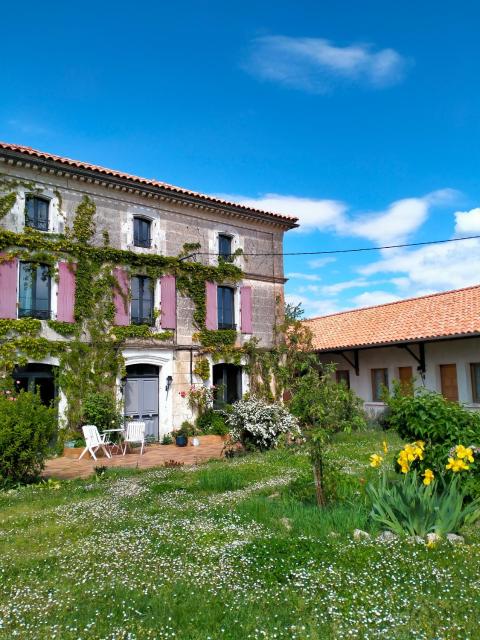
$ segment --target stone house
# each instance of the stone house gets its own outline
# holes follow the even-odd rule
[[[231,347],[240,347],[255,337],[262,348],[270,348],[275,338],[273,328],[283,310],[283,234],[295,226],[297,219],[263,211],[159,182],[12,144],[0,143],[0,328],[0,340],[0,368],[8,372],[6,351],[14,344],[23,352],[23,360],[16,362],[13,374],[18,388],[38,387],[46,402],[59,395],[59,419],[65,423],[68,415],[68,395],[55,374],[62,366],[62,353],[69,352],[73,339],[67,325],[78,326],[81,304],[87,309],[90,295],[99,309],[103,303],[97,302],[98,280],[115,278],[109,304],[104,305],[106,319],[111,308],[113,330],[106,321],[94,329],[95,312],[90,312],[89,330],[77,332],[77,340],[105,345],[111,337],[122,356],[121,370],[113,373],[126,416],[145,419],[148,434],[157,439],[193,416],[183,395],[190,387],[217,384],[224,400],[232,402],[248,390],[249,382],[242,358],[227,363],[222,350],[210,347],[226,336]],[[21,339],[29,318],[36,319],[38,331],[31,345]],[[89,293],[85,264],[95,276]],[[210,348],[206,348],[200,336],[208,336]],[[102,358],[110,357],[107,349]]]
[[[393,381],[398,380],[407,390],[411,383],[441,393],[450,400],[457,401],[472,409],[480,409],[480,285],[435,294],[304,320],[313,333],[313,345],[321,363],[335,363],[337,380],[342,381],[363,399],[367,410],[372,413],[383,412],[382,391],[384,387],[391,389]]]

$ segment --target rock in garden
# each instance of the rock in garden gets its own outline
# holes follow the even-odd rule
[[[441,537],[438,534],[434,533],[428,533],[426,536],[426,540],[427,544],[435,544],[441,541]]]
[[[406,538],[407,543],[412,544],[424,544],[425,542],[425,540],[420,536],[416,535],[414,536],[410,536]]]
[[[382,542],[390,542],[395,540],[398,539],[398,536],[392,532],[387,530],[388,531],[383,531],[382,533],[377,536],[377,541]]]
[[[282,517],[281,520],[281,522],[287,530],[291,530],[292,528],[291,520],[290,519],[286,517]]]
[[[465,541],[463,536],[452,533],[448,533],[446,537],[448,541],[452,544],[464,544]]]
[[[353,536],[354,540],[370,539],[371,538],[370,534],[364,531],[359,529],[355,529],[353,533]]]

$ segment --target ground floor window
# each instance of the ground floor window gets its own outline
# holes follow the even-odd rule
[[[388,389],[388,369],[384,368],[379,368],[377,369],[372,369],[371,373],[372,379],[372,399],[374,402],[378,402],[382,401],[383,394],[385,386]]]
[[[456,364],[445,364],[440,366],[440,371],[441,393],[447,400],[454,401],[458,401],[458,392],[457,373]]]
[[[398,367],[399,375],[400,387],[403,395],[413,395],[413,371],[411,366]]]
[[[472,390],[472,398],[474,403],[480,403],[480,363],[472,363],[470,366],[471,370]]]
[[[33,392],[38,391],[43,404],[50,407],[56,398],[56,388],[54,374],[54,366],[43,364],[29,364],[24,367],[17,367],[14,371],[13,375],[17,391],[23,390]]]
[[[217,389],[215,396],[214,405],[216,409],[226,404],[231,404],[242,398],[242,367],[231,364],[217,364],[213,366],[213,383]]]
[[[349,371],[347,370],[337,370],[336,373],[336,382],[338,383],[342,383],[347,387],[345,388],[350,389],[350,378]]]

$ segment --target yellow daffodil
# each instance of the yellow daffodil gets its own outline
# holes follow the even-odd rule
[[[415,442],[415,445],[421,449],[424,450],[425,446],[425,442],[420,440],[419,440]]]
[[[433,480],[434,478],[434,474],[432,470],[427,468],[423,474],[422,475],[424,479],[423,480],[424,485],[428,486]]]
[[[456,454],[457,458],[464,460],[468,462],[473,463],[474,461],[472,449],[470,447],[466,447],[462,445],[458,445],[456,448]]]
[[[446,468],[451,470],[454,473],[456,473],[463,470],[468,470],[469,466],[462,459],[458,458],[449,457],[448,459],[448,463],[446,466]]]
[[[386,440],[384,440],[382,444],[384,453],[385,454],[389,453],[388,452],[388,446]]]
[[[383,457],[377,454],[372,454],[370,457],[370,466],[374,468],[380,467],[383,461]]]

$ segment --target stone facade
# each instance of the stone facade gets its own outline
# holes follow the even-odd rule
[[[185,243],[199,242],[201,246],[196,260],[209,264],[217,264],[218,234],[226,234],[232,238],[232,249],[242,249],[245,255],[235,259],[244,272],[244,280],[235,285],[235,320],[238,328],[240,321],[240,286],[250,285],[252,294],[252,335],[238,334],[238,345],[254,336],[262,347],[269,348],[275,339],[273,328],[282,310],[284,280],[282,254],[284,232],[295,225],[295,220],[260,212],[213,199],[211,203],[199,194],[166,193],[161,184],[145,187],[130,177],[103,173],[96,167],[66,165],[63,159],[31,158],[23,148],[4,149],[0,148],[0,177],[34,184],[34,190],[49,200],[49,233],[62,233],[72,225],[76,209],[86,194],[96,205],[96,231],[93,244],[103,246],[107,232],[110,246],[128,251],[177,256]],[[159,371],[158,397],[159,413],[159,436],[180,426],[182,421],[192,416],[179,392],[200,381],[191,371],[191,362],[199,346],[192,337],[197,329],[192,318],[194,306],[191,300],[177,293],[177,318],[173,342],[166,344],[147,344],[139,340],[126,342],[124,352],[126,366],[143,363],[157,366]],[[17,198],[14,206],[0,222],[0,227],[18,233],[23,232],[25,224],[25,196],[33,190],[20,185],[16,187]],[[151,222],[151,248],[140,248],[133,245],[133,220],[137,215]],[[52,330],[42,320],[44,337],[52,338]],[[52,314],[56,317],[55,285],[52,285]],[[248,377],[242,373],[244,392],[248,387]],[[168,376],[174,378],[167,391]],[[58,364],[50,359],[49,364]]]

